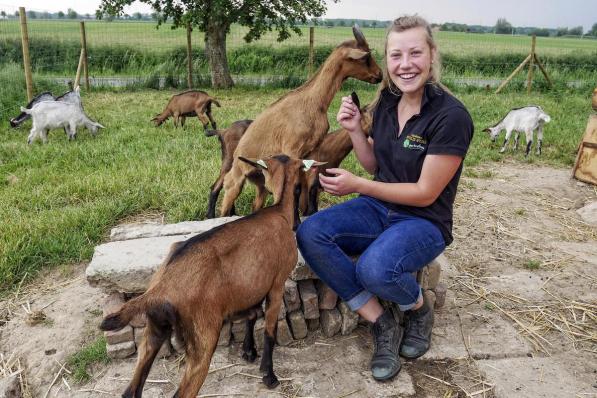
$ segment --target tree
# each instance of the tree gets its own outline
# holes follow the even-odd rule
[[[133,15],[133,18],[137,20],[141,20],[143,19],[143,15],[139,12],[135,12]]]
[[[67,13],[67,17],[70,19],[77,19],[78,16],[77,12],[70,8],[68,8]]]
[[[596,36],[597,38],[597,23],[595,23],[594,25],[593,23],[591,30],[588,32],[586,33],[591,35],[593,36]]]
[[[247,43],[259,39],[263,34],[273,29],[278,32],[278,40],[281,41],[290,37],[290,30],[300,35],[301,31],[296,24],[304,24],[308,21],[308,17],[319,17],[323,15],[326,9],[326,0],[289,0],[272,2],[268,1],[248,0],[241,1],[235,0],[208,0],[204,1],[190,0],[140,0],[144,3],[150,4],[158,16],[158,26],[171,18],[174,28],[184,27],[190,25],[205,33],[205,49],[212,76],[212,85],[217,88],[231,87],[233,83],[228,66],[226,51],[226,37],[230,30],[231,25],[236,23],[250,28],[244,38]],[[99,8],[96,12],[98,18],[107,15],[118,15],[122,13],[124,6],[132,4],[135,0],[101,0]]]
[[[568,32],[570,35],[581,36],[583,35],[583,28],[582,26],[579,26],[569,29],[569,32]]]
[[[34,11],[27,11],[27,17],[31,19],[36,19],[37,17],[37,13]]]
[[[565,36],[569,34],[568,28],[566,27],[558,27],[556,31],[556,36],[558,37]]]
[[[504,18],[499,18],[496,23],[495,28],[495,33],[498,34],[511,34],[513,30],[512,25]]]
[[[65,13],[61,11],[58,12],[58,17],[59,19],[63,19],[65,17]]]
[[[4,19],[6,17],[6,13],[3,9],[1,12],[0,10],[0,17],[1,15]]]

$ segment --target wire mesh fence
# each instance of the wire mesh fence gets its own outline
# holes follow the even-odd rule
[[[89,20],[85,21],[89,73],[92,83],[116,85],[143,84],[153,87],[184,85],[187,65],[186,32],[184,28],[174,29],[167,23],[157,27],[155,21]],[[444,79],[455,82],[496,86],[516,68],[530,52],[531,36],[451,32],[437,31],[435,35],[443,60]],[[276,32],[269,32],[253,43],[246,43],[244,37],[249,28],[233,25],[227,37],[228,64],[235,80],[261,82],[273,78],[303,80],[308,76],[309,27],[301,27],[302,35],[293,34],[290,39],[279,43]],[[81,48],[81,35],[79,19],[42,19],[44,13],[33,11],[27,20],[32,69],[35,76],[69,79],[75,78]],[[572,38],[538,37],[536,51],[552,80],[569,84],[594,84],[597,80],[597,40]],[[20,26],[17,8],[5,9],[6,16],[0,17],[0,65],[15,64],[22,66],[23,61]],[[334,46],[352,37],[351,27],[319,27],[314,27],[314,69],[322,63]],[[209,83],[209,67],[204,51],[204,36],[202,32],[192,31],[192,61],[194,80],[197,84]],[[385,35],[385,27],[362,29],[376,57],[382,58]],[[525,77],[522,72],[513,82],[523,84]]]

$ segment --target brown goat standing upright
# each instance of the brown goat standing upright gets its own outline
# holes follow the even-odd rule
[[[184,241],[173,244],[167,258],[152,279],[146,292],[124,304],[118,312],[106,316],[101,325],[101,330],[117,330],[127,325],[136,314],[147,314],[147,325],[132,380],[122,397],[141,397],[144,384],[156,355],[163,343],[174,332],[184,346],[186,354],[186,368],[175,397],[194,398],[204,382],[223,322],[229,317],[249,316],[248,328],[243,346],[243,357],[252,361],[256,356],[253,334],[255,315],[261,308],[262,302],[266,298],[264,347],[260,369],[264,374],[263,381],[271,389],[279,384],[273,369],[272,359],[278,315],[283,296],[285,282],[297,261],[297,247],[293,231],[300,221],[297,207],[301,184],[304,177],[304,162],[281,155],[261,161],[242,159],[252,165],[264,171],[267,188],[274,192],[275,204],[251,215],[223,225]]]
[[[382,80],[382,72],[372,56],[368,45],[361,31],[355,26],[352,30],[356,40],[349,40],[336,47],[316,74],[302,86],[286,95],[264,110],[249,127],[238,143],[231,170],[225,177],[224,182],[225,193],[221,209],[221,216],[230,215],[234,202],[239,195],[247,177],[254,170],[249,166],[237,160],[238,156],[257,158],[262,158],[278,153],[285,153],[292,157],[301,158],[312,151],[321,141],[329,128],[327,111],[332,100],[344,81],[351,77],[374,84]],[[253,205],[253,210],[262,208],[267,192],[257,185],[257,192]]]
[[[211,104],[213,103],[220,108],[219,102],[204,91],[198,90],[190,90],[172,96],[164,110],[152,119],[156,127],[159,126],[170,117],[173,117],[174,127],[178,127],[179,120],[182,127],[184,127],[186,117],[197,116],[205,130],[210,122],[213,129],[216,129],[216,123],[211,114]]]

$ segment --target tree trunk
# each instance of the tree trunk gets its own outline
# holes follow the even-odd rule
[[[229,71],[226,52],[226,26],[221,24],[211,23],[208,27],[205,37],[205,45],[206,53],[211,71],[212,85],[215,88],[231,88],[234,84]]]

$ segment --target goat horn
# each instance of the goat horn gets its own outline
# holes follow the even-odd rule
[[[357,41],[357,45],[358,44],[362,46],[368,46],[367,42],[363,34],[358,25],[358,24],[355,23],[352,28],[354,37]]]

